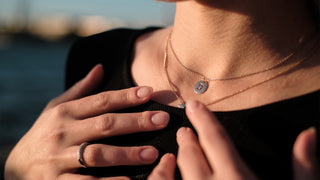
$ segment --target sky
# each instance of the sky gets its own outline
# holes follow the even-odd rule
[[[56,14],[67,14],[73,16],[95,15],[104,16],[110,18],[116,18],[121,19],[127,21],[145,20],[146,21],[160,21],[164,19],[167,19],[173,16],[174,8],[174,4],[159,2],[152,0],[0,0],[0,20],[10,20],[18,14],[24,11],[27,12],[28,16],[32,19],[39,17],[48,16]]]

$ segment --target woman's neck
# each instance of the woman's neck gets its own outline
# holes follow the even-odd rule
[[[177,2],[176,16],[172,32],[172,45],[182,63],[188,67],[209,77],[220,78],[228,77],[250,72],[254,69],[262,69],[275,63],[287,56],[294,51],[300,51],[297,48],[299,41],[302,37],[309,36],[315,27],[315,23],[311,19],[303,0],[262,0],[258,1],[254,0],[241,1],[235,0],[217,0],[212,2],[207,0],[190,1]]]

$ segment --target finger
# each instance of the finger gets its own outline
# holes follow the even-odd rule
[[[80,180],[78,179],[85,180],[130,180],[130,178],[126,177],[122,176],[124,177],[97,177],[86,175],[74,174],[68,173],[66,174],[60,175],[58,179],[61,180]]]
[[[120,114],[110,113],[106,114],[96,117],[80,121],[75,121],[69,126],[73,128],[71,128],[68,133],[72,137],[68,138],[73,141],[68,143],[76,144],[80,144],[81,142],[85,142],[103,138],[112,137],[112,136],[128,134],[137,132],[141,132],[157,130],[161,129],[167,126],[170,118],[169,114],[165,112],[155,111],[145,111],[147,112],[135,113],[118,113]]]
[[[178,153],[177,162],[182,175],[183,179],[204,179],[212,173],[209,167],[201,148],[195,135],[190,128],[183,128],[185,127],[178,129],[177,136],[177,141],[179,146]]]
[[[95,116],[114,111],[142,104],[150,100],[153,91],[151,87],[132,87],[134,88],[125,89],[121,90],[109,91],[104,92],[77,100],[69,102],[65,105],[70,113],[77,118],[82,119]]]
[[[58,104],[83,97],[94,91],[100,84],[102,81],[104,73],[103,70],[103,66],[99,64],[98,64],[88,73],[86,77],[85,77],[64,93],[51,101],[47,106],[46,108],[51,108],[57,106]]]
[[[294,144],[293,151],[293,160],[294,176],[295,180],[311,180],[320,179],[319,170],[319,165],[317,161],[316,154],[316,129],[314,128],[310,128],[300,133],[296,140]]]
[[[174,155],[169,153],[166,153],[161,159],[159,163],[153,170],[151,174],[149,175],[148,180],[174,180],[174,175],[176,164],[176,159]]]
[[[127,165],[144,165],[153,163],[158,157],[158,150],[151,146],[123,147],[113,146],[101,144],[90,144],[85,146],[82,152],[82,159],[84,164],[88,167],[105,167]],[[60,163],[58,163],[62,166],[58,169],[68,169],[70,170],[78,168],[83,167],[78,160],[78,156],[79,146],[73,146],[60,153],[61,154],[59,158]]]
[[[227,133],[224,129],[220,124],[214,115],[202,104],[196,101],[189,101],[186,108],[186,112],[189,119],[198,133],[199,139],[200,144],[207,158],[209,163],[213,169],[213,171],[221,173],[228,174],[228,172],[236,172],[243,171],[246,167],[234,147]]]

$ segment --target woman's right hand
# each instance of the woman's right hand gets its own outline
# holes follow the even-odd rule
[[[65,179],[69,180],[76,179],[110,179],[108,178],[98,178],[77,174],[77,170],[82,167],[78,161],[78,152],[80,144],[86,142],[108,137],[138,132],[158,130],[167,126],[169,119],[169,115],[164,112],[151,112],[151,111],[139,113],[109,113],[113,111],[145,103],[152,97],[152,89],[148,87],[136,87],[123,90],[102,92],[98,94],[85,97],[97,87],[101,83],[103,76],[103,69],[101,65],[97,65],[87,76],[63,94],[50,102],[39,117],[32,127],[18,143],[9,155],[5,167],[5,177],[7,180],[16,179]],[[83,150],[83,159],[88,167],[103,167],[123,165],[134,165],[151,164],[158,158],[158,152],[155,148],[150,146],[130,147],[119,147],[101,144],[90,144]],[[111,179],[127,179],[126,177],[110,178]]]

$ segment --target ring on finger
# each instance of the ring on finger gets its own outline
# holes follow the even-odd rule
[[[85,168],[86,168],[88,167],[86,163],[85,162],[84,157],[83,159],[83,155],[84,149],[91,143],[85,142],[83,143],[79,146],[78,153],[77,152],[78,156],[78,160],[81,166]]]

